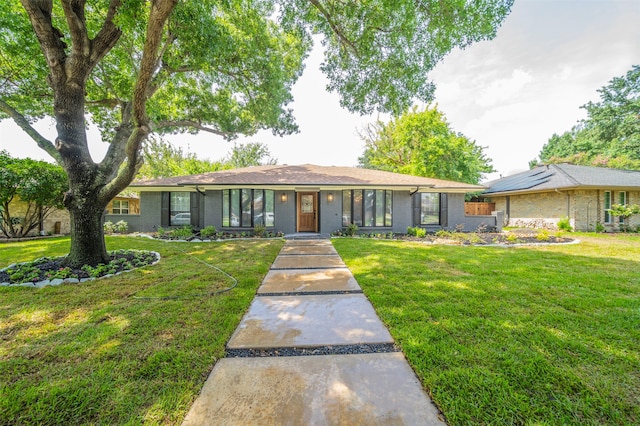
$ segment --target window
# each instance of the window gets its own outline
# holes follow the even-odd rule
[[[170,226],[182,226],[191,224],[190,201],[191,196],[189,192],[170,192]]]
[[[605,191],[604,194],[604,223],[611,223],[611,215],[609,209],[611,209],[611,192],[609,191]]]
[[[378,190],[368,190],[344,190],[342,198],[343,206],[342,225],[345,227],[352,223],[360,227],[392,227],[392,191]]]
[[[129,214],[129,201],[127,200],[114,200],[112,203],[112,214]]]
[[[627,193],[624,191],[620,191],[622,192],[618,192],[618,204],[622,205],[626,205],[627,203]]]
[[[231,189],[223,191],[223,227],[241,227],[252,228],[258,225],[263,225],[267,227],[272,227],[275,225],[274,204],[274,191],[270,190],[254,189]]]
[[[420,193],[420,225],[440,225],[440,193]]]

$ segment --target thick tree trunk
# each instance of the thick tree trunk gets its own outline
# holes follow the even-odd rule
[[[76,203],[76,206],[69,209],[71,221],[71,246],[69,254],[67,258],[67,264],[71,266],[93,265],[94,266],[100,263],[108,263],[109,259],[106,248],[103,228],[104,206],[99,206],[92,200],[88,200],[84,203]]]

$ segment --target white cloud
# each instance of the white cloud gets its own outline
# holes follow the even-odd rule
[[[525,71],[518,69],[514,69],[510,77],[502,79],[495,80],[482,90],[480,96],[475,102],[481,106],[491,106],[502,102],[509,101],[517,97],[524,87],[529,83],[533,81],[533,76]]]

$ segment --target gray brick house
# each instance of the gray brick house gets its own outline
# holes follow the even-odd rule
[[[482,195],[496,203],[496,209],[504,212],[504,226],[518,226],[553,229],[561,218],[568,217],[574,229],[582,231],[594,231],[597,223],[603,225],[605,230],[611,231],[619,229],[618,219],[609,214],[608,209],[614,204],[640,204],[640,171],[625,170],[563,164],[553,164],[536,167],[530,170],[485,183],[488,188]],[[640,216],[631,216],[629,225],[634,226],[640,225]]]
[[[364,232],[406,232],[407,226],[420,226],[429,230],[452,229],[459,225],[470,231],[483,224],[490,228],[501,225],[497,216],[464,216],[464,197],[466,192],[478,192],[486,187],[464,183],[351,167],[329,167],[308,165],[272,165],[252,167],[179,177],[134,181],[128,188],[140,192],[140,216],[129,216],[129,230],[149,232],[161,227],[181,226],[188,224],[200,228],[211,225],[222,231],[252,230],[255,225],[264,225],[269,230],[287,234],[300,232],[329,233],[354,223]]]

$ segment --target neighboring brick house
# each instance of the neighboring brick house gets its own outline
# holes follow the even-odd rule
[[[108,204],[106,211],[111,221],[116,221],[123,220],[127,221],[131,219],[135,221],[140,212],[140,201],[139,196],[132,194],[125,196],[118,196]],[[31,231],[29,235],[33,236],[43,234],[63,234],[65,235],[70,233],[70,217],[67,209],[52,209],[41,222],[38,227]],[[25,215],[28,204],[18,199],[14,199],[10,204],[10,211],[13,217],[22,217]]]
[[[493,181],[484,184],[489,188],[482,195],[496,203],[496,209],[504,212],[504,226],[528,227],[554,229],[561,218],[567,217],[574,229],[581,231],[594,231],[598,222],[608,231],[619,230],[619,218],[612,217],[607,210],[614,204],[640,204],[640,171],[625,170],[563,164],[552,164],[538,167],[533,169]],[[640,226],[640,215],[630,217],[628,224],[632,226]]]
[[[464,208],[465,193],[483,190],[484,186],[352,167],[331,167],[307,165],[272,165],[251,167],[186,176],[134,181],[129,187],[140,192],[141,213],[137,222],[129,221],[129,230],[147,232],[163,227],[191,225],[196,228],[211,226],[224,231],[248,231],[257,226],[264,226],[270,230],[287,234],[299,232],[330,233],[354,223],[364,232],[384,233],[388,232],[403,233],[410,226],[419,226],[432,231],[460,227],[471,232],[480,226],[499,229],[502,219],[497,215],[465,215]]]

